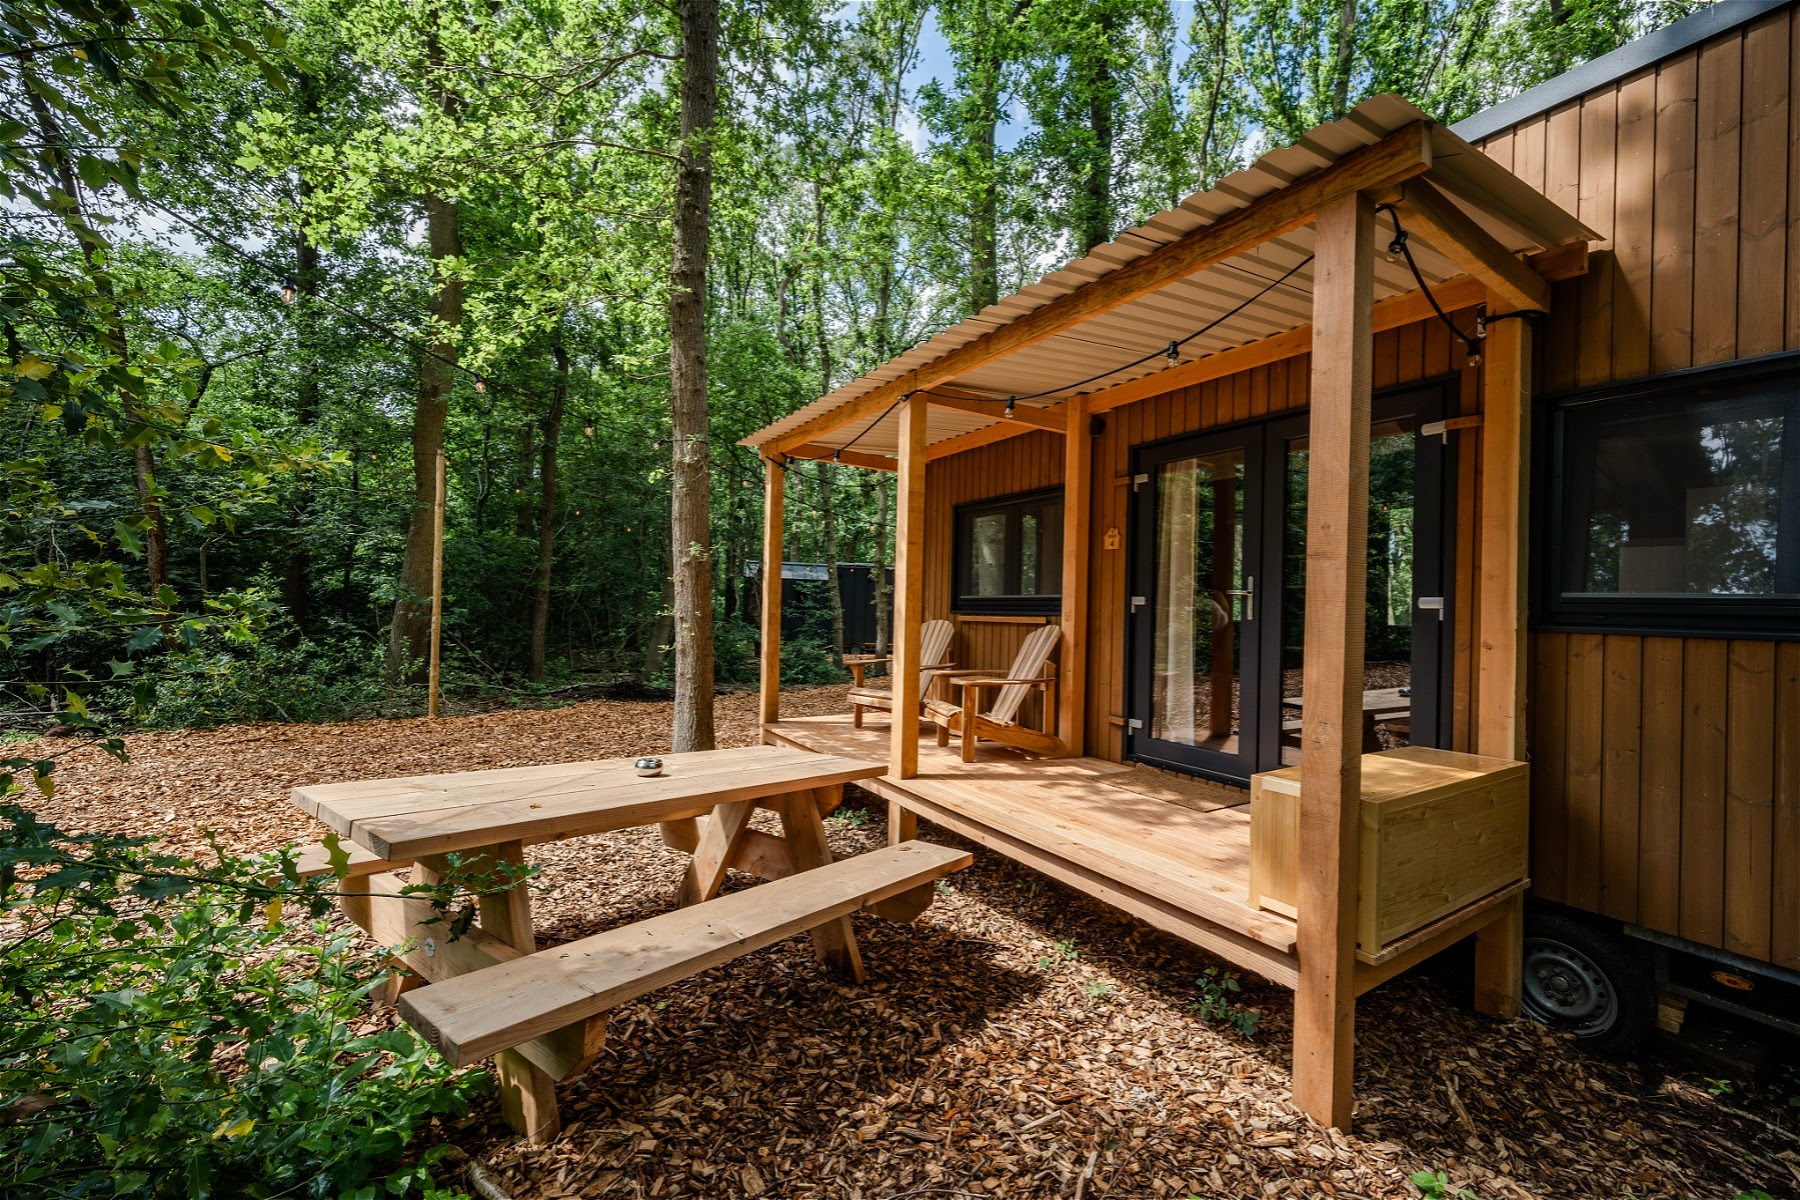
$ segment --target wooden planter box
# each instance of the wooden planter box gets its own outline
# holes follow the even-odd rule
[[[1359,953],[1372,958],[1392,942],[1526,876],[1528,817],[1527,767],[1524,763],[1422,747],[1411,747],[1364,755],[1358,934]],[[1299,766],[1251,777],[1250,904],[1294,918],[1297,914]]]

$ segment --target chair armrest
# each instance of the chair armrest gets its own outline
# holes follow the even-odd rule
[[[880,656],[860,654],[846,654],[842,660],[847,664],[853,663],[864,666],[893,661],[891,656]]]
[[[977,686],[999,686],[1019,684],[1026,685],[1042,685],[1055,683],[1054,677],[1039,677],[1027,679],[1016,679],[1000,677],[990,677],[956,674],[951,677],[951,684],[958,687]]]

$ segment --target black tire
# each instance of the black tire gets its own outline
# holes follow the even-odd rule
[[[1636,1050],[1648,1036],[1654,1022],[1655,992],[1646,971],[1618,937],[1587,923],[1556,912],[1537,912],[1528,918],[1525,936],[1523,1006],[1525,1014],[1549,1026],[1573,1032],[1582,1048],[1607,1056],[1624,1056]]]

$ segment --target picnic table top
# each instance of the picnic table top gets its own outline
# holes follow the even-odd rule
[[[704,814],[718,804],[771,798],[805,790],[829,787],[886,774],[886,764],[775,746],[663,755],[663,774],[641,778],[628,758],[294,787],[291,802],[344,836],[388,861],[404,861],[509,841],[534,843],[617,830]]]

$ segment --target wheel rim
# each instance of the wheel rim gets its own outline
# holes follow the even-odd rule
[[[1617,1024],[1620,1014],[1619,998],[1609,979],[1590,957],[1571,945],[1551,939],[1527,939],[1524,949],[1523,1003],[1529,1015],[1548,1025],[1573,1031],[1578,1037],[1588,1038],[1603,1035]]]

